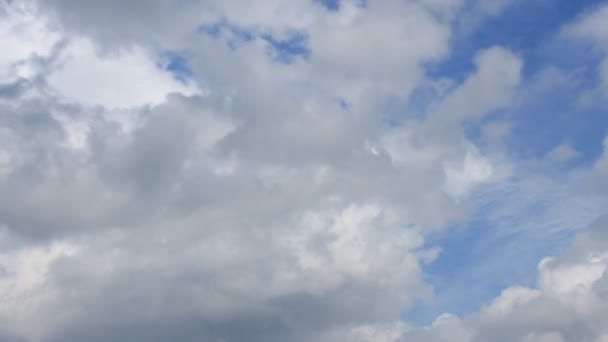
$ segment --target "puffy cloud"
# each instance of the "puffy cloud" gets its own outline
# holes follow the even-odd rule
[[[447,193],[457,198],[468,194],[469,191],[477,185],[488,182],[490,181],[493,174],[493,169],[491,164],[479,155],[479,152],[474,150],[474,149],[466,153],[464,160],[461,165],[455,166],[449,164],[445,166],[446,181],[444,187]]]
[[[3,54],[0,64],[0,82],[4,84],[4,92],[16,94],[21,93],[28,83],[40,81],[48,87],[45,91],[58,95],[66,100],[88,106],[104,106],[108,108],[128,108],[146,105],[156,105],[164,102],[167,94],[177,92],[188,95],[200,92],[194,84],[179,81],[169,72],[160,67],[160,59],[140,47],[133,47],[116,52],[102,54],[92,41],[82,36],[68,34],[52,22],[38,8],[27,2],[19,1],[14,4],[4,1],[0,3],[4,19],[2,24],[0,38],[8,53]]]
[[[421,279],[420,260],[423,254],[421,229],[410,224],[427,222],[423,215],[397,209],[400,200],[416,202],[393,187],[405,185],[388,159],[373,154],[362,141],[355,153],[344,160],[333,161],[321,147],[293,156],[262,152],[258,155],[242,152],[267,146],[263,140],[237,141],[245,128],[240,116],[230,116],[230,104],[199,97],[173,96],[162,106],[138,111],[127,128],[106,111],[96,112],[54,103],[23,100],[18,106],[5,104],[3,113],[5,157],[2,181],[2,197],[0,209],[5,232],[21,241],[14,252],[25,257],[47,251],[52,240],[65,241],[75,252],[44,257],[48,262],[30,271],[20,267],[16,258],[5,258],[7,267],[35,274],[34,291],[24,284],[19,273],[7,273],[5,279],[16,293],[37,293],[42,299],[32,301],[22,322],[39,322],[27,329],[20,323],[8,318],[9,333],[31,339],[54,340],[105,339],[129,340],[134,338],[198,340],[202,335],[234,340],[308,340],[353,325],[363,325],[396,317],[413,299],[429,291]],[[296,136],[272,136],[279,131],[270,130],[264,134],[297,150],[308,144]],[[70,129],[85,136],[78,145],[71,142]],[[84,123],[85,131],[73,128],[65,122]],[[62,306],[62,315],[49,314]],[[7,317],[16,312],[7,306]],[[368,176],[378,177],[371,185]],[[440,189],[433,196],[443,198]]]
[[[523,63],[521,59],[512,52],[500,47],[493,47],[479,52],[475,57],[476,72],[468,77],[464,83],[447,96],[437,107],[433,112],[434,120],[448,123],[476,119],[494,110],[502,108],[509,104],[520,82]]]
[[[22,3],[12,5],[3,0],[0,4],[0,43],[3,47],[4,52],[0,58],[0,83],[14,82],[17,78],[29,78],[36,70],[36,58],[47,56],[52,53],[53,47],[60,39],[60,36],[51,30],[45,21],[40,20],[32,6]]]
[[[13,304],[3,306],[4,320],[14,332],[29,339],[58,340],[77,340],[86,336],[90,340],[147,338],[158,341],[173,338],[198,341],[201,337],[234,340],[309,340],[343,325],[376,321],[397,316],[414,294],[424,290],[416,257],[412,251],[419,247],[422,240],[416,233],[399,228],[395,219],[375,206],[349,206],[340,210],[314,211],[292,219],[287,226],[266,226],[219,223],[204,215],[152,223],[148,227],[114,232],[72,241],[67,246],[22,248],[3,256],[5,292]],[[61,314],[51,316],[50,312],[62,307]],[[26,328],[28,321],[37,323]]]
[[[57,66],[48,76],[48,85],[60,96],[71,102],[75,102],[88,106],[103,106],[109,108],[130,108],[145,105],[157,105],[164,102],[167,94],[176,92],[189,95],[199,92],[195,85],[189,84],[183,84],[168,72],[159,68],[153,57],[140,49],[134,48],[116,55],[98,56],[91,42],[83,39],[76,39],[69,43],[67,47],[62,50],[55,62]],[[83,85],[92,85],[94,91]]]
[[[230,12],[242,7],[227,3],[208,4],[235,24],[257,34],[237,47],[230,46],[228,28],[216,36],[193,33],[181,26],[157,37],[166,48],[187,48],[188,61],[205,92],[197,94],[155,65],[155,50],[143,36],[164,30],[165,3],[146,3],[141,24],[125,20],[129,10],[111,3],[83,3],[66,9],[61,2],[48,2],[26,12],[54,25],[40,30],[60,36],[51,52],[41,53],[40,68],[21,87],[31,95],[10,91],[1,102],[0,216],[7,252],[2,255],[2,285],[11,298],[2,309],[2,334],[34,341],[158,340],[296,341],[394,338],[402,327],[378,333],[376,327],[389,327],[415,299],[431,293],[420,268],[435,254],[424,246],[424,233],[456,217],[461,208],[439,186],[445,177],[442,165],[448,149],[414,163],[389,156],[384,142],[391,132],[374,113],[391,95],[407,96],[423,73],[423,62],[439,58],[447,50],[448,24],[437,21],[422,5],[393,3],[364,11],[347,5],[335,14],[312,2],[305,6],[309,15],[322,22],[312,26],[304,21],[300,28],[310,30],[311,59],[287,64],[277,63],[268,52],[269,43],[260,36],[266,31],[278,36],[288,23],[267,23],[266,12],[249,17]],[[363,55],[368,38],[356,36],[369,31],[394,33],[398,46],[390,36],[376,47],[389,49],[385,55]],[[379,83],[378,73],[396,76],[376,92],[359,99],[354,95]],[[391,149],[416,151],[415,142],[405,139],[392,142]],[[428,41],[412,33],[412,24],[430,32]],[[353,85],[358,91],[346,95],[337,85]],[[350,95],[348,109],[335,98]],[[335,85],[337,90],[323,96],[320,92]],[[116,25],[98,24],[114,16]],[[17,63],[30,57],[25,54],[13,57]],[[353,63],[336,68],[343,57]],[[352,82],[347,82],[352,72],[360,72]],[[403,89],[397,84],[402,80],[410,84]],[[355,52],[361,59],[346,58]]]
[[[588,230],[579,234],[574,241],[571,247],[558,256],[545,258],[538,264],[538,279],[536,289],[517,286],[506,289],[489,304],[481,309],[478,313],[458,318],[450,315],[450,333],[461,337],[455,341],[585,341],[593,342],[600,341],[606,336],[608,316],[605,315],[608,304],[606,293],[608,259],[606,219],[601,219]],[[405,333],[401,338],[405,341],[413,338],[419,341],[436,341],[435,336],[443,331],[444,325],[434,323],[431,327],[413,329]]]

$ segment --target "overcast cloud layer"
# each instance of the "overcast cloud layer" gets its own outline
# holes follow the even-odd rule
[[[51,342],[102,341],[161,341],[262,342],[281,341],[359,342],[444,341],[608,342],[608,153],[608,3],[582,0],[580,6],[511,0],[259,0],[134,0],[130,1],[0,0],[0,341]]]

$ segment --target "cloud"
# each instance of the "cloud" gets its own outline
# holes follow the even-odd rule
[[[116,25],[102,31],[96,20],[120,9],[103,3],[94,14],[80,5],[69,9],[48,3],[31,12],[50,21],[65,39],[42,58],[41,68],[22,87],[32,95],[15,92],[0,103],[2,153],[0,187],[0,202],[1,226],[8,252],[2,254],[2,283],[12,302],[2,310],[5,334],[29,340],[53,341],[100,340],[182,340],[281,341],[338,340],[361,333],[369,326],[395,318],[418,297],[429,295],[430,287],[423,281],[421,266],[433,253],[424,247],[424,231],[439,228],[461,209],[436,184],[443,182],[443,154],[433,155],[419,165],[404,165],[388,157],[382,143],[389,130],[369,110],[393,94],[407,96],[394,79],[385,88],[344,108],[335,98],[345,94],[318,95],[330,85],[343,83],[353,71],[362,72],[351,84],[359,89],[370,89],[377,81],[375,73],[417,74],[408,82],[413,85],[423,72],[422,64],[445,53],[448,28],[417,5],[371,8],[350,22],[345,11],[334,15],[319,7],[310,7],[338,36],[322,36],[321,32],[310,32],[311,60],[279,65],[268,54],[268,42],[258,37],[235,48],[226,43],[226,36],[187,35],[189,63],[210,91],[196,94],[154,65],[154,49],[141,40],[139,28],[121,20],[123,13],[116,13]],[[415,40],[400,16],[390,14],[392,10],[406,13],[434,39],[396,48],[383,56],[368,55],[340,69],[333,66],[350,53],[364,52],[365,40],[357,41],[357,32],[393,30],[402,43]],[[416,150],[411,141],[396,141],[393,148]],[[392,47],[393,40],[386,38],[377,48]],[[236,15],[230,18],[244,28],[249,26]],[[253,28],[259,32],[276,30],[276,26]],[[126,33],[125,40],[113,35],[118,28]],[[167,45],[183,43],[165,35]],[[306,84],[310,92],[302,92],[295,84]],[[344,51],[333,48],[345,38]],[[324,75],[322,68],[336,69],[331,75]],[[149,4],[152,15],[161,4]],[[68,14],[82,9],[82,18]],[[125,49],[129,39],[139,42]]]
[[[516,89],[520,82],[523,63],[520,58],[510,51],[500,47],[493,47],[477,53],[474,60],[477,70],[441,102],[433,112],[434,120],[446,122],[461,122],[465,120],[477,119],[486,114],[509,104]]]
[[[45,22],[40,20],[32,7],[22,3],[12,5],[4,1],[0,3],[0,16],[2,19],[0,26],[0,42],[6,51],[0,56],[0,83],[5,84],[14,81],[19,78],[29,78],[36,70],[36,59],[51,54],[54,46],[60,40],[60,36],[48,28]]]
[[[562,30],[561,35],[566,38],[581,41],[587,43],[591,43],[602,54],[603,59],[599,64],[597,68],[597,72],[599,76],[599,82],[596,88],[584,95],[583,101],[588,101],[595,99],[595,101],[603,101],[608,93],[608,30],[604,24],[608,18],[608,5],[602,4],[580,16],[575,20],[567,25]]]
[[[422,157],[419,163],[403,162],[383,144],[390,132],[371,110],[395,93],[405,97],[423,73],[423,62],[439,58],[446,52],[448,28],[419,5],[392,3],[363,10],[347,6],[335,15],[312,3],[310,13],[319,17],[324,31],[309,26],[311,60],[279,65],[267,53],[268,42],[258,37],[234,49],[222,37],[201,34],[188,38],[193,47],[187,52],[195,75],[202,75],[209,92],[197,95],[154,65],[153,50],[144,42],[124,49],[127,39],[140,42],[139,27],[119,20],[124,13],[116,13],[117,24],[100,31],[96,20],[118,9],[105,3],[93,13],[80,5],[66,10],[58,3],[40,6],[42,18],[46,13],[66,40],[47,56],[36,76],[41,82],[24,84],[27,89],[39,89],[33,95],[2,102],[2,168],[1,189],[0,206],[3,231],[12,250],[3,256],[4,281],[15,304],[4,309],[6,333],[30,340],[192,340],[279,341],[338,340],[364,332],[366,327],[395,318],[416,298],[430,294],[421,274],[421,265],[432,253],[424,247],[424,232],[442,226],[461,209],[436,185],[443,181],[444,143],[441,153]],[[368,97],[351,97],[361,92],[319,95],[319,91],[337,84],[372,90],[380,72],[391,82]],[[235,14],[229,18],[237,25],[278,35],[285,22],[260,28]],[[431,144],[396,139],[389,148],[399,150],[435,149]],[[388,51],[380,56],[364,48],[373,38],[360,33],[392,33],[376,45]],[[424,40],[412,34],[412,24],[429,33]],[[335,98],[349,95],[350,109],[345,109]],[[265,24],[267,18],[261,13],[250,18]],[[124,41],[114,36],[114,29],[127,33]],[[294,84],[306,84],[310,92],[302,92]],[[399,81],[406,80],[411,85],[400,90]],[[83,10],[78,20],[69,13]],[[228,3],[221,13],[232,13]],[[18,266],[38,259],[45,262]],[[360,74],[346,84],[354,71]]]
[[[374,206],[353,206],[338,210],[315,211],[291,220],[287,235],[284,226],[268,227],[233,225],[214,227],[205,214],[186,219],[177,217],[170,222],[158,222],[149,227],[91,236],[53,247],[25,247],[3,256],[5,293],[11,304],[3,307],[4,319],[14,332],[30,339],[59,340],[76,340],[85,336],[92,340],[146,338],[163,341],[171,337],[197,341],[201,336],[234,340],[307,340],[343,325],[398,316],[399,311],[416,292],[424,291],[414,250],[420,246],[421,239],[416,233],[399,228],[391,217]],[[60,314],[49,313],[63,307]]]
[[[472,58],[473,69],[462,80],[441,78],[452,86],[431,98],[420,117],[402,107],[425,84],[438,82],[427,67],[450,56],[453,18],[465,4],[459,1],[341,1],[338,10],[329,10],[316,1],[267,1],[245,4],[239,1],[79,1],[3,1],[0,40],[15,50],[1,59],[0,116],[0,337],[32,341],[363,341],[472,341],[505,338],[545,341],[602,336],[599,317],[588,326],[582,323],[602,308],[587,299],[602,296],[604,257],[595,237],[581,238],[570,254],[541,262],[537,288],[511,287],[477,314],[464,317],[442,315],[429,327],[417,329],[400,318],[413,303],[432,296],[433,288],[425,275],[425,265],[437,257],[440,246],[429,246],[428,237],[455,223],[468,222],[470,210],[486,199],[480,191],[510,185],[510,162],[487,147],[503,137],[508,126],[488,126],[486,143],[475,140],[464,125],[483,125],[492,114],[510,105],[524,78],[522,56],[501,46],[480,49]],[[276,42],[299,36],[306,55],[286,61],[276,60],[281,48]],[[166,55],[182,57],[190,70],[183,78],[168,70]],[[533,314],[552,314],[565,309],[565,314],[536,321]],[[526,189],[545,178],[540,176],[520,186]],[[576,253],[596,249],[601,254],[583,257]],[[495,214],[502,221],[516,210]],[[403,122],[386,122],[393,115]],[[516,203],[524,207],[535,198]],[[585,284],[572,283],[573,275]],[[602,160],[595,167],[602,173]]]
[[[608,6],[604,5],[599,5],[598,7],[580,16],[573,22],[565,26],[562,31],[562,34],[566,36],[584,40],[592,41],[604,47],[608,47],[605,45],[608,38],[608,30],[605,26],[604,23],[608,16]]]
[[[493,174],[493,170],[492,166],[489,162],[479,155],[479,152],[474,150],[474,149],[466,153],[464,160],[461,165],[457,166],[449,165],[445,166],[446,181],[444,187],[447,193],[457,198],[467,195],[469,191],[477,185],[490,181]]]
[[[191,80],[180,82],[169,72],[161,68],[158,57],[140,47],[134,47],[113,53],[100,54],[93,42],[84,37],[71,35],[52,25],[50,19],[29,3],[20,1],[13,5],[2,1],[3,15],[7,20],[3,21],[1,38],[10,53],[4,54],[0,63],[0,82],[23,87],[24,82],[34,82],[40,79],[48,89],[44,90],[53,93],[67,101],[89,106],[104,106],[108,108],[130,108],[145,105],[156,105],[164,102],[167,94],[176,92],[189,95],[201,92]],[[20,92],[18,88],[12,92]]]
[[[516,286],[508,288],[478,312],[464,317],[442,316],[429,327],[410,329],[401,338],[404,342],[413,339],[420,341],[444,341],[446,336],[451,336],[453,341],[588,341],[592,342],[601,341],[606,338],[606,309],[607,303],[606,271],[608,264],[606,244],[606,218],[595,222],[589,230],[579,234],[569,248],[557,256],[544,258],[538,265],[538,279],[536,288]]]
[[[579,156],[579,152],[575,149],[569,144],[560,144],[552,150],[545,156],[545,160],[552,163],[561,163],[570,161],[575,158]]]
[[[104,106],[108,108],[130,108],[145,105],[157,105],[163,103],[167,94],[176,93],[190,95],[200,92],[194,84],[183,84],[166,71],[162,69],[155,63],[154,58],[141,49],[135,48],[113,55],[99,56],[91,42],[83,39],[75,39],[66,46],[60,53],[55,62],[57,66],[47,77],[49,87],[67,101],[74,102],[87,106]],[[88,90],[83,84],[93,85],[95,91]]]
[[[20,0],[38,8],[48,19],[53,26],[58,28],[70,35],[85,36],[95,41],[99,50],[109,50],[126,48],[141,44],[159,44],[170,48],[169,43],[177,39],[188,31],[193,32],[200,24],[200,20],[205,17],[204,8],[199,2],[184,1],[180,2],[152,1],[134,1],[127,4],[121,1],[107,1],[101,2],[86,0],[74,4],[69,1],[59,0],[44,1],[30,0]],[[138,20],[133,20],[136,13]],[[179,17],[179,21],[174,19]]]

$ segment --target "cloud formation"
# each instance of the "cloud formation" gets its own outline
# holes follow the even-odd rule
[[[444,314],[428,327],[418,327],[401,318],[416,303],[433,297],[435,288],[424,269],[440,255],[441,247],[428,242],[455,224],[467,225],[486,189],[512,184],[513,172],[525,163],[500,148],[509,132],[495,117],[513,104],[525,81],[523,56],[500,45],[480,46],[467,61],[471,66],[458,77],[432,75],[431,68],[450,59],[457,16],[470,10],[478,16],[496,16],[508,6],[506,0],[487,5],[457,1],[340,1],[334,10],[320,1],[264,1],[245,4],[239,1],[49,1],[17,0],[0,2],[0,44],[11,52],[0,55],[0,341],[446,341],[603,341],[606,336],[606,253],[605,220],[580,234],[569,251],[539,263],[537,287],[509,287],[477,313],[459,316]],[[573,171],[584,182],[606,178],[604,154],[589,168]],[[576,150],[556,146],[548,159],[568,161]],[[426,91],[429,95],[423,107],[414,109],[411,100]],[[485,128],[486,141],[468,131],[471,125]],[[595,29],[597,25],[576,24],[572,32]]]
[[[608,289],[606,271],[607,264],[606,233],[608,228],[606,218],[598,221],[587,231],[577,236],[572,245],[560,255],[542,259],[538,266],[538,278],[536,286],[532,288],[516,286],[503,290],[501,294],[477,313],[463,318],[447,315],[438,318],[431,326],[405,332],[401,339],[405,341],[445,341],[448,337],[455,341],[577,341],[602,342],[608,337],[606,309],[608,302],[606,295]]]

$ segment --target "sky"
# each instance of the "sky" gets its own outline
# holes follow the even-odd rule
[[[81,0],[0,0],[0,342],[150,341],[271,342],[275,341],[364,342],[608,342],[608,37],[608,2],[596,0],[201,0]]]

